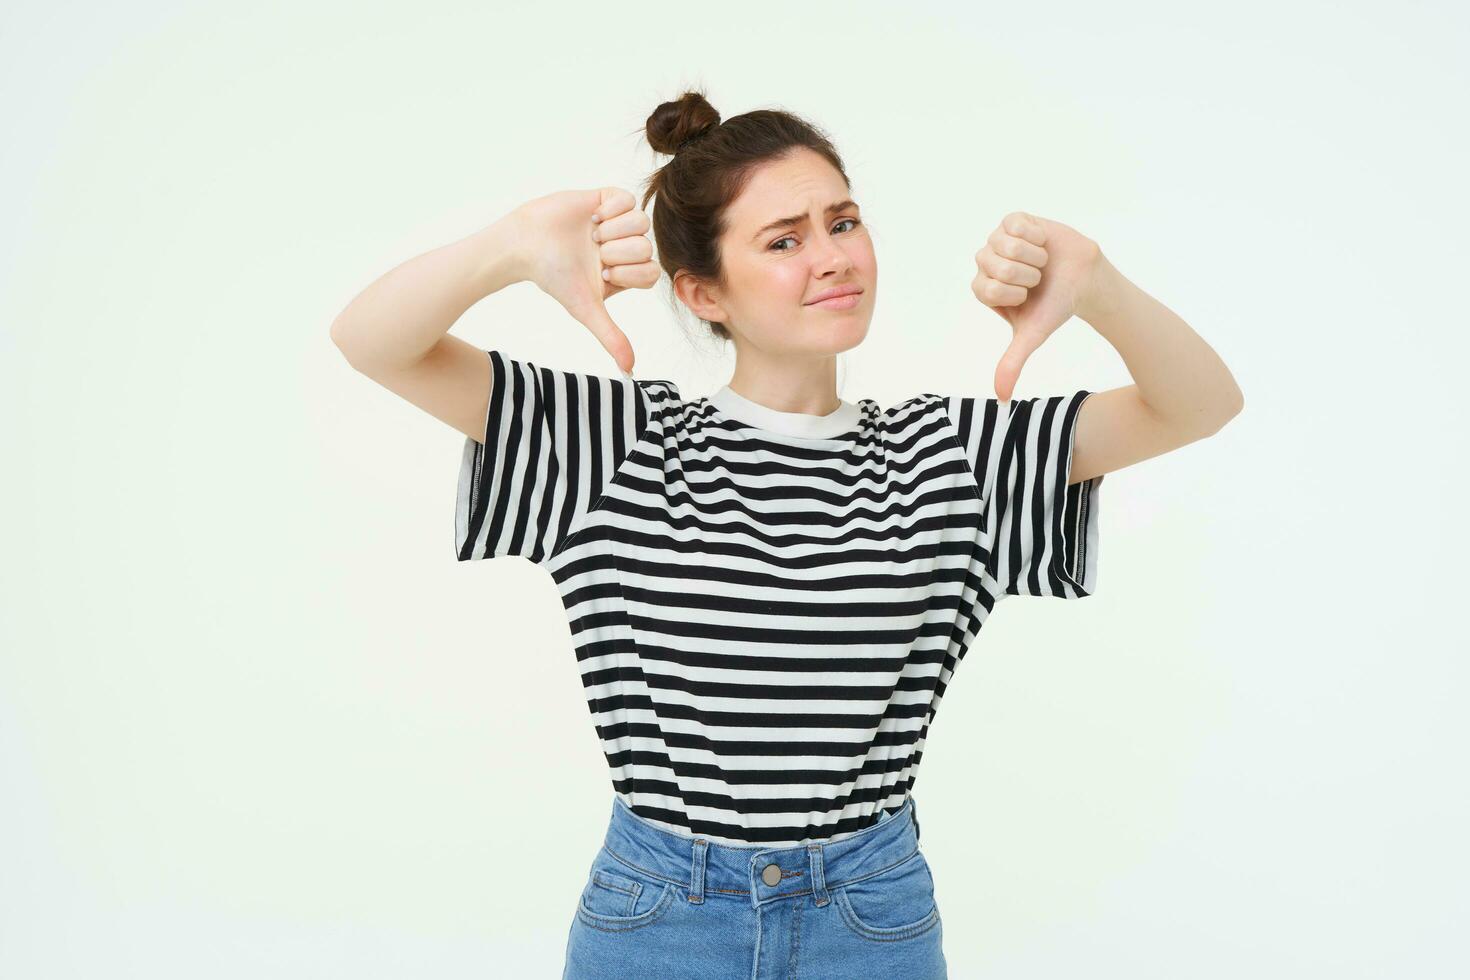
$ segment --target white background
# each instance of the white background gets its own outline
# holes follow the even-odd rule
[[[654,106],[696,85],[726,118],[762,106],[800,112],[834,137],[875,239],[882,285],[869,339],[841,359],[841,394],[889,405],[922,391],[987,395],[1010,329],[970,293],[974,254],[1007,211],[1030,210],[1094,237],[1120,271],[1182,315],[1225,358],[1247,407],[1217,436],[1109,476],[1101,494],[1100,589],[1085,601],[1007,599],[960,668],[936,720],[915,789],[954,978],[1456,977],[1470,969],[1461,931],[1470,912],[1466,719],[1464,442],[1467,17],[1461,4],[1435,3],[1037,4],[500,5],[496,4],[28,4],[1,17],[0,508],[0,975],[7,978],[556,977],[576,899],[610,813],[611,790],[551,577],[522,560],[455,562],[452,507],[463,436],[351,370],[327,337],[331,320],[362,287],[397,263],[483,227],[526,199],[566,187],[641,186],[662,161],[638,135]],[[617,372],[590,334],[528,283],[477,303],[452,330],[471,342],[570,370]],[[608,304],[636,348],[638,378],[673,378],[693,398],[729,380],[732,358],[674,314],[667,280]],[[1126,365],[1086,323],[1074,319],[1031,358],[1019,396],[1128,385]]]

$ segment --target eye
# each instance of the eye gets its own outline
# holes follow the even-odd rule
[[[857,218],[843,218],[838,221],[837,224],[851,223],[855,227],[862,224],[861,220]],[[790,249],[775,249],[774,246],[782,242],[792,238],[795,236],[786,236],[771,243],[770,248],[777,251],[790,251]]]

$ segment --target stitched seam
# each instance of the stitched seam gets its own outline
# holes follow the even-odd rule
[[[613,858],[631,869],[650,876],[666,883],[677,885],[681,887],[690,887],[690,885],[675,879],[668,878],[660,874],[641,867],[624,858],[604,845],[604,849]]]
[[[636,882],[631,882],[626,886],[618,882],[607,873],[599,870],[595,872],[594,882],[599,886],[612,890],[635,895],[641,890],[641,885]]]
[[[649,924],[661,917],[663,913],[671,904],[673,889],[671,885],[666,885],[659,902],[648,911],[632,917],[616,917],[606,916],[590,911],[579,901],[578,912],[588,926],[606,931],[621,931],[639,928]],[[607,923],[606,927],[597,923]]]
[[[932,928],[938,921],[938,912],[937,905],[922,919],[910,925],[891,928],[870,926],[859,919],[844,891],[839,904],[843,917],[859,936],[874,941],[894,941],[912,938]]]
[[[857,877],[828,883],[829,889],[863,881],[896,868],[913,858],[920,853],[918,847],[908,855],[898,861],[884,867]]]
[[[955,448],[966,472],[971,476],[968,483],[976,499],[983,505],[984,499],[979,483],[979,478],[974,469],[970,464],[965,446],[960,441],[957,429],[947,407],[944,396],[935,395],[936,403],[943,418],[945,428],[951,443]]]
[[[933,395],[937,402],[950,442],[955,448],[962,464],[970,479],[966,481],[979,505],[979,517],[982,523],[985,518],[986,500],[981,490],[979,476],[970,464],[967,451],[959,436],[957,427],[949,412],[945,396]],[[979,573],[981,581],[993,597],[1003,592],[999,580],[990,573],[989,566],[997,533],[995,529],[986,528],[985,533],[990,536],[991,548],[987,548],[986,560],[980,563]],[[983,401],[977,398],[977,412],[983,410]],[[983,417],[974,424],[983,425]]]
[[[803,904],[798,904],[793,911],[791,956],[788,967],[789,971],[789,977],[794,978],[799,977],[798,966],[800,955],[801,928],[801,921],[803,909]]]
[[[914,851],[891,864],[858,877],[826,882],[829,890],[836,889],[848,884],[855,883],[886,872],[912,859],[921,852],[916,846]],[[604,845],[604,850],[615,860],[633,870],[664,882],[686,888],[690,885],[642,867],[624,858]],[[729,894],[750,895],[750,890],[724,889],[706,887],[705,891]],[[809,889],[805,891],[784,893],[771,897],[785,897],[791,895],[812,894],[815,890]],[[794,871],[793,876],[802,873]]]
[[[591,503],[579,522],[571,528],[561,542],[545,559],[549,562],[565,550],[589,528],[593,514],[600,510],[617,483],[630,470],[630,464],[640,448],[654,430],[656,422],[661,433],[663,429],[663,409],[667,407],[665,402],[659,402],[660,410],[655,412],[652,401],[643,391],[641,382],[634,381],[637,388],[635,397],[645,399],[648,406],[647,424],[627,450],[624,458],[605,483],[602,493]],[[667,390],[668,382],[648,382],[656,384],[664,384]]]

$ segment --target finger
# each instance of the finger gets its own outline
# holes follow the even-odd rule
[[[1029,242],[1035,245],[1042,246],[1046,244],[1047,237],[1041,219],[1028,213],[1016,211],[1009,214],[1002,220],[1002,226],[1009,235]]]
[[[1006,232],[1002,226],[993,231],[987,240],[988,247],[995,255],[1021,262],[1039,268],[1044,268],[1048,259],[1046,248]]]
[[[634,264],[625,264],[604,268],[604,278],[606,282],[624,288],[651,288],[659,281],[662,269],[656,262],[650,261]]]
[[[997,396],[1003,401],[1009,401],[1012,397],[1017,380],[1026,361],[1045,339],[1029,333],[1017,333],[998,363],[994,379]]]
[[[599,200],[594,213],[594,220],[605,221],[623,213],[633,207],[635,199],[631,193],[622,188],[614,186],[599,187]]]
[[[634,363],[633,351],[630,342],[624,333],[610,317],[601,299],[598,299],[586,306],[572,311],[574,317],[588,329],[619,366],[620,370],[631,373]]]
[[[599,250],[600,260],[605,267],[647,261],[652,255],[652,244],[646,236],[638,235],[613,240],[601,244]]]
[[[989,277],[1005,283],[1028,288],[1036,286],[1041,280],[1041,270],[1031,265],[997,255],[988,247],[981,252],[980,265]]]
[[[646,213],[637,207],[613,216],[604,218],[593,226],[593,237],[595,241],[606,242],[625,237],[644,235],[650,230],[651,223]]]
[[[984,304],[991,307],[1005,307],[1018,306],[1025,302],[1028,292],[1026,288],[994,279],[982,273],[976,276],[972,283],[972,292]]]

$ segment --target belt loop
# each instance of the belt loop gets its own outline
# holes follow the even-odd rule
[[[695,839],[692,850],[691,887],[689,898],[690,903],[697,904],[702,904],[704,900],[705,872],[707,859],[708,841],[701,839]]]
[[[808,845],[811,871],[811,881],[816,907],[824,907],[830,900],[825,878],[824,855],[824,845],[817,843]]]

